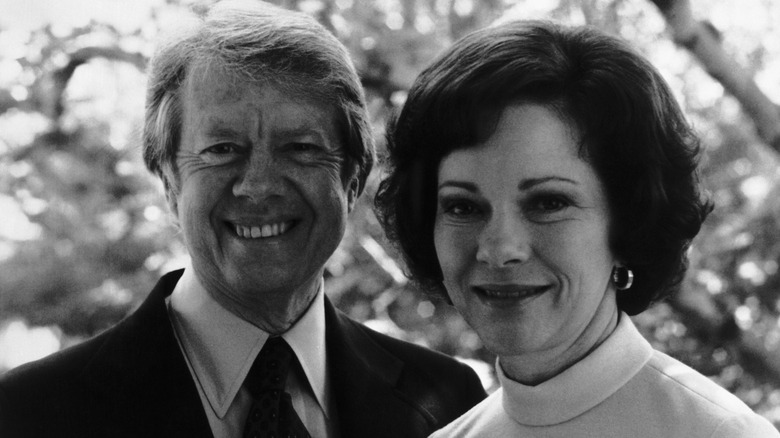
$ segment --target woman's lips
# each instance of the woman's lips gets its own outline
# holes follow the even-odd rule
[[[472,291],[481,297],[489,300],[512,301],[521,300],[540,295],[547,291],[551,287],[547,285],[542,286],[508,285],[499,285],[486,284],[482,285],[471,286]]]

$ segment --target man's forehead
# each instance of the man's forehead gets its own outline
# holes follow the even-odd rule
[[[238,78],[234,75],[222,71],[211,69],[207,74],[200,73],[190,76],[183,95],[184,122],[192,132],[199,132],[213,138],[237,137],[271,128],[275,135],[302,135],[315,133],[328,136],[337,135],[337,115],[334,106],[268,81],[254,81]]]
[[[225,64],[218,60],[204,60],[194,61],[188,68],[183,88],[192,96],[197,97],[204,90],[208,90],[214,95],[218,96],[226,102],[235,99],[239,99],[248,92],[261,90],[265,88],[273,88],[291,99],[305,101],[306,104],[327,105],[335,105],[339,100],[336,90],[324,83],[310,77],[306,74],[301,72],[277,72],[259,65],[232,66]]]
[[[249,80],[240,78],[239,74],[217,64],[211,63],[197,62],[191,66],[185,79],[183,96],[189,103],[201,106],[215,100],[227,103],[239,100],[248,89],[259,86],[259,82],[252,84]]]

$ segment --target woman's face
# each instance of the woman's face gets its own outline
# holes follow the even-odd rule
[[[435,245],[446,288],[455,306],[479,335],[487,348],[502,357],[542,353],[554,358],[575,348],[590,350],[608,323],[617,313],[614,289],[609,280],[612,267],[616,261],[608,245],[610,216],[604,189],[593,168],[578,156],[578,134],[554,112],[540,105],[522,104],[508,107],[503,113],[495,132],[487,141],[475,147],[454,151],[443,159],[439,166],[437,208],[434,233]]]

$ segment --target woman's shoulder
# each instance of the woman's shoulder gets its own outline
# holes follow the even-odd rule
[[[703,407],[726,413],[752,413],[749,407],[734,395],[710,379],[692,368],[660,351],[655,350],[639,377],[641,379],[655,380],[659,391],[666,393],[668,397],[682,400],[687,400],[687,404],[701,405]]]
[[[674,416],[682,421],[704,423],[715,428],[714,437],[724,436],[737,437],[747,436],[764,437],[780,437],[780,433],[765,419],[754,412],[737,397],[710,379],[688,366],[662,352],[654,351],[650,359],[629,385],[634,387],[631,392],[640,396],[647,397],[659,405],[686,415]],[[752,434],[761,431],[760,435]]]

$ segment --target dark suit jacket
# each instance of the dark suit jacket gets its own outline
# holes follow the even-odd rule
[[[129,317],[95,338],[32,363],[11,370],[0,378],[0,438],[33,437],[212,437],[196,387],[173,332],[164,300],[172,291],[181,274],[177,271],[163,276],[143,304]],[[444,355],[379,334],[350,319],[326,301],[326,341],[332,366],[332,384],[341,437],[424,437],[454,419],[484,398],[485,394],[475,373],[469,368]]]

